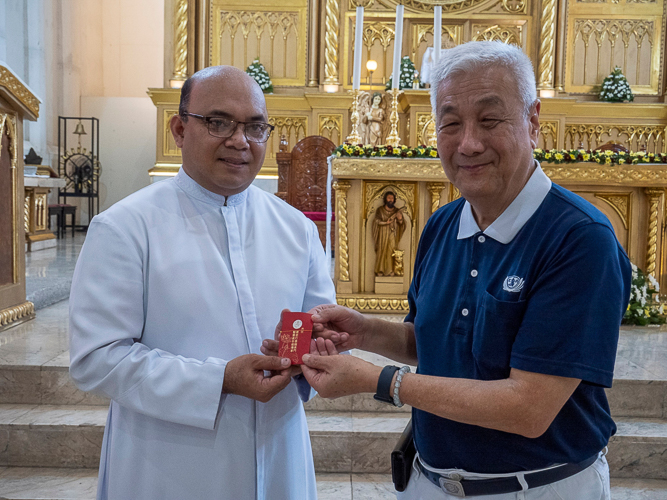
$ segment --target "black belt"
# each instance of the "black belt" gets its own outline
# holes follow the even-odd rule
[[[499,494],[521,491],[522,487],[516,476],[487,479],[463,479],[461,475],[455,473],[444,475],[430,471],[424,467],[418,458],[416,462],[421,473],[435,485],[446,493],[460,497]],[[584,470],[594,463],[598,459],[599,453],[579,463],[569,463],[538,472],[526,473],[524,478],[529,488],[535,488],[563,480]]]

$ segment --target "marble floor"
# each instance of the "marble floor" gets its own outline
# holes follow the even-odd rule
[[[73,238],[69,231],[65,237],[57,240],[57,246],[55,247],[26,253],[26,291],[27,299],[35,304],[35,308],[38,310],[68,298],[72,277],[77,259],[85,238],[85,233],[76,233]]]

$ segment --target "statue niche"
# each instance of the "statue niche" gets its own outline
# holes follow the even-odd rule
[[[373,290],[377,294],[397,295],[405,293],[409,286],[410,277],[409,264],[412,257],[411,250],[413,216],[407,196],[398,186],[390,185],[385,185],[371,195],[366,213],[365,229],[366,233],[365,260],[366,258],[365,270],[366,290]]]
[[[403,252],[397,249],[398,244],[405,230],[405,222],[402,212],[405,207],[400,208],[396,207],[396,195],[391,191],[386,191],[383,196],[383,203],[375,212],[375,216],[372,223],[373,238],[375,245],[376,260],[375,261],[375,276],[403,276]]]
[[[375,92],[371,95],[365,92],[360,96],[360,120],[359,131],[363,144],[368,144],[374,146],[384,145],[389,129],[389,124],[387,107],[387,99],[379,92]]]

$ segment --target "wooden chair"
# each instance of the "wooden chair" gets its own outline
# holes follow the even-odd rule
[[[277,195],[296,208],[300,210],[318,226],[319,233],[322,244],[326,245],[326,203],[327,159],[335,149],[335,145],[327,138],[320,136],[310,136],[303,139],[296,144],[291,152],[287,152],[286,142],[281,141],[281,151],[276,156],[278,167],[278,190]],[[333,241],[333,225],[331,227]]]

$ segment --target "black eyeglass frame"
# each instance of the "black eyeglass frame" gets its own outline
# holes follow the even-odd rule
[[[220,119],[220,116],[207,116],[186,112],[181,114],[181,116],[191,116],[200,119],[205,122],[208,131],[211,136],[218,138],[228,139],[235,134],[239,124],[244,124],[243,131],[244,135],[247,141],[259,144],[264,144],[268,141],[275,127],[275,126],[265,122],[260,122],[254,121],[248,122],[244,122],[226,118],[224,118],[235,125],[230,135],[223,137],[214,135],[211,130],[210,123],[212,119]],[[246,130],[246,124],[258,124],[267,125],[269,128],[269,132],[265,141],[259,141],[250,139],[247,135]]]

